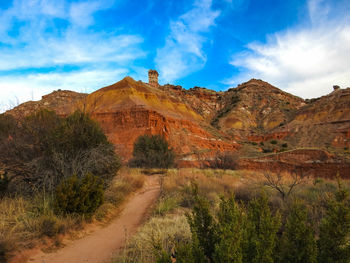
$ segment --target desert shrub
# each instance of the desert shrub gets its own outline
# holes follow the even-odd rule
[[[193,191],[195,200],[195,204],[192,210],[192,214],[187,216],[189,225],[191,229],[193,246],[195,251],[201,251],[204,253],[199,253],[200,258],[195,261],[204,261],[203,257],[200,255],[204,254],[206,258],[212,262],[215,250],[215,247],[218,241],[218,238],[214,218],[210,211],[210,206],[208,201],[204,198],[198,195],[198,188],[194,185]]]
[[[64,119],[51,136],[50,141],[50,147],[49,151],[58,152],[62,152],[71,157],[77,155],[81,151],[99,146],[101,144],[108,144],[107,138],[100,127],[98,123],[90,118],[88,114],[80,111],[76,111]]]
[[[271,140],[270,143],[273,144],[277,144],[277,141],[275,140]]]
[[[348,201],[348,197],[349,193],[344,189],[340,185],[339,190],[336,192],[335,197],[329,200],[327,209],[326,214],[321,223],[318,244],[318,262],[323,263],[331,263],[329,262],[341,263],[350,262],[350,246],[349,242],[350,236],[350,210]]]
[[[270,263],[274,262],[274,255],[277,238],[277,232],[280,226],[280,218],[279,214],[273,215],[268,205],[268,197],[263,193],[261,196],[250,201],[247,208],[246,223],[244,227],[245,228],[243,236],[243,262],[253,262]]]
[[[76,110],[76,112],[64,119],[51,135],[50,140],[50,144],[44,162],[50,165],[43,166],[54,173],[54,184],[58,183],[57,177],[67,177],[71,174],[76,174],[79,178],[90,172],[106,180],[111,178],[120,167],[120,162],[114,151],[114,146],[110,143],[97,122],[91,119],[88,114]]]
[[[74,175],[64,180],[58,185],[55,195],[54,206],[56,213],[69,214],[74,213],[86,215],[90,217],[103,202],[104,196],[103,185],[103,181],[99,177],[88,174],[81,179]]]
[[[291,209],[288,212],[287,220],[285,225],[285,229],[283,233],[281,248],[281,257],[280,261],[283,262],[297,263],[302,262],[309,263],[313,263],[317,262],[317,249],[315,237],[315,234],[312,227],[309,223],[307,210],[299,201],[295,201],[292,205]]]
[[[233,195],[227,199],[222,198],[220,204],[218,215],[217,231],[218,233],[218,241],[215,247],[214,262],[220,263],[221,262],[227,262],[242,263],[242,244],[243,232],[242,223],[243,217],[240,210],[235,201],[235,197]]]
[[[229,169],[233,170],[237,169],[238,165],[238,155],[232,152],[218,152],[214,158],[214,159],[210,161],[210,166],[211,168],[220,169]]]
[[[44,215],[41,219],[40,226],[40,230],[41,234],[45,236],[52,237],[56,236],[57,234],[64,233],[65,231],[65,225],[61,223],[60,222],[58,218],[53,215]]]
[[[134,167],[157,168],[168,168],[172,166],[174,162],[175,155],[172,149],[169,145],[165,138],[159,135],[151,135],[153,136],[146,135],[138,137],[134,144],[133,157],[131,161],[130,160],[130,165]]]
[[[281,146],[284,148],[287,148],[288,146],[288,144],[287,143],[283,143]]]
[[[109,143],[106,137],[96,121],[94,121],[85,113],[77,111],[65,118],[60,118],[55,112],[47,110],[41,110],[33,114],[22,119],[10,133],[11,138],[1,140],[0,145],[0,161],[11,175],[15,175],[17,181],[21,180],[32,187],[30,191],[44,188],[51,191],[57,186],[62,179],[66,178],[75,173],[78,177],[82,177],[89,172],[106,180],[110,178],[120,168],[120,162],[114,151],[113,145]]]

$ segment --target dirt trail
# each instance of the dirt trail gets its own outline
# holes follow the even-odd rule
[[[28,260],[27,263],[84,263],[104,263],[111,259],[112,253],[121,248],[125,242],[126,235],[129,237],[134,234],[139,226],[143,223],[145,214],[158,197],[160,191],[159,178],[158,176],[150,176],[146,178],[144,187],[128,200],[120,216],[114,220],[107,226],[96,231],[81,239],[73,241],[63,248],[55,252],[48,254],[41,252]]]

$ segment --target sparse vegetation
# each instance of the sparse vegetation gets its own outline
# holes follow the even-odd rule
[[[215,156],[213,160],[210,161],[210,167],[216,169],[228,169],[233,170],[237,169],[238,165],[238,160],[239,158],[237,154],[233,152],[218,152]]]
[[[133,157],[130,162],[131,167],[157,168],[168,168],[172,166],[174,162],[175,155],[172,149],[169,145],[165,138],[159,135],[153,135],[151,136],[145,135],[139,137],[134,144]]]
[[[349,262],[344,253],[350,246],[344,243],[344,237],[350,238],[350,233],[347,227],[348,209],[339,209],[349,205],[349,200],[346,193],[349,189],[349,182],[345,182],[341,188],[337,187],[336,182],[324,179],[320,180],[309,180],[303,177],[303,184],[296,184],[288,197],[283,201],[282,195],[275,189],[265,185],[266,179],[263,174],[254,174],[237,171],[187,169],[173,170],[163,177],[161,198],[155,210],[154,217],[148,222],[169,222],[164,228],[175,232],[167,230],[160,231],[153,225],[153,230],[147,222],[147,235],[143,227],[136,236],[129,241],[127,247],[113,262],[170,262],[172,255],[177,257],[175,262]],[[344,260],[338,261],[335,255],[323,248],[321,244],[325,244],[331,240],[340,240],[334,243],[333,251],[338,249]],[[332,256],[329,261],[321,261],[320,257],[327,258],[319,255],[321,249]],[[289,189],[293,175],[288,180],[280,182],[285,189]],[[176,224],[168,218],[181,220],[181,228]],[[161,240],[154,235],[166,235]],[[342,233],[332,230],[343,229]],[[148,236],[147,241],[139,239]],[[186,225],[186,235],[182,231]],[[193,189],[193,181],[197,183]]]
[[[36,195],[30,198],[23,196],[12,197],[6,196],[0,201],[0,255],[3,250],[4,258],[11,252],[18,249],[26,247],[31,247],[41,243],[41,236],[47,236],[55,240],[59,240],[61,234],[69,233],[73,233],[82,229],[86,223],[85,216],[77,214],[70,214],[66,215],[56,214],[54,210],[54,199],[50,194],[46,194],[42,192],[37,192]],[[89,222],[100,221],[107,221],[115,216],[118,211],[118,207],[130,193],[142,187],[144,180],[144,175],[137,169],[133,169],[123,168],[113,180],[109,183],[104,195],[104,202],[95,212],[89,220]]]
[[[211,122],[211,125],[215,127],[215,128],[219,128],[219,119],[225,116],[237,105],[240,100],[239,96],[238,96],[234,90],[233,90],[232,94],[227,99],[226,104],[222,109],[218,111],[217,115],[215,116]]]

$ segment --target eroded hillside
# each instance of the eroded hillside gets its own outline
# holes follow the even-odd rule
[[[219,152],[227,151],[238,152],[242,158],[263,158],[267,154],[278,154],[287,151],[303,159],[309,152],[302,153],[299,149],[310,148],[317,149],[341,156],[344,159],[334,158],[326,162],[348,162],[350,142],[350,88],[338,89],[327,95],[317,99],[305,100],[285,92],[261,80],[253,79],[223,92],[218,92],[204,88],[197,87],[187,90],[181,87],[168,84],[162,86],[155,82],[146,83],[127,77],[117,83],[100,89],[90,94],[84,94],[68,91],[56,91],[35,102],[27,102],[7,112],[21,118],[41,108],[54,109],[59,115],[66,115],[77,109],[87,111],[99,122],[111,141],[115,144],[117,152],[127,161],[131,156],[134,142],[138,136],[145,134],[160,134],[165,136],[178,155],[178,165],[184,166],[205,164]],[[256,169],[256,160],[249,165],[247,159],[243,163],[245,167]],[[316,156],[313,152],[310,156]]]

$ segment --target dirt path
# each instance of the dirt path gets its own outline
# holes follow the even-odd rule
[[[135,233],[137,229],[144,221],[144,217],[151,205],[154,203],[158,196],[160,191],[159,180],[159,176],[150,176],[146,178],[144,187],[128,200],[120,216],[111,222],[108,226],[104,227],[81,239],[73,241],[63,248],[55,252],[48,254],[42,252],[26,261],[29,263],[80,263],[84,262],[95,263],[104,263],[111,259],[112,253],[121,248],[125,242],[126,235],[129,237]]]

